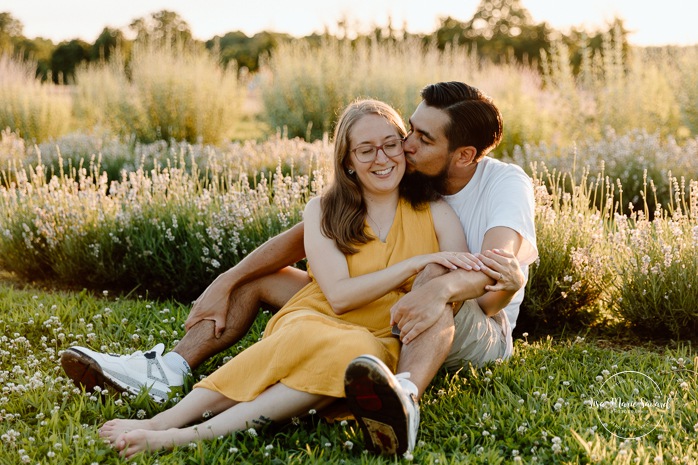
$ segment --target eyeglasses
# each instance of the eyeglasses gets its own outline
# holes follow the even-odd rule
[[[391,139],[379,146],[368,144],[362,144],[350,151],[356,155],[356,157],[359,162],[366,163],[372,162],[376,157],[379,150],[382,150],[387,157],[393,158],[403,154],[403,139],[399,138]]]

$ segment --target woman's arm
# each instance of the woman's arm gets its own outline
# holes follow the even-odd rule
[[[322,235],[320,226],[321,212],[320,198],[315,198],[307,203],[304,215],[305,231],[305,247],[309,264],[317,281],[336,314],[340,314],[369,303],[383,296],[390,291],[398,287],[406,280],[417,273],[429,263],[437,263],[450,269],[471,266],[471,262],[466,257],[444,252],[416,256],[379,271],[355,277],[350,277],[345,255],[336,246],[333,240]]]

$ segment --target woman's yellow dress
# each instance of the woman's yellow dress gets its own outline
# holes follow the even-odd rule
[[[361,354],[371,354],[381,359],[394,371],[396,367],[400,349],[399,339],[391,335],[389,309],[411,288],[412,278],[400,288],[367,305],[340,315],[334,313],[311,272],[312,281],[301,290],[268,322],[261,340],[239,354],[195,386],[216,391],[235,401],[250,401],[269,387],[279,382],[296,390],[339,398],[344,396],[344,372],[350,361]],[[377,239],[358,247],[360,252],[346,257],[351,277],[378,271],[415,255],[437,252],[439,248],[429,206],[417,211],[407,202],[401,199],[393,224],[384,243]]]

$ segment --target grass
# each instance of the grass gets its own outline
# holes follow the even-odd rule
[[[423,399],[419,444],[411,459],[416,463],[696,463],[698,456],[694,438],[698,427],[696,352],[690,344],[669,343],[662,347],[626,345],[619,336],[605,337],[582,334],[565,334],[540,340],[516,339],[513,358],[478,369],[467,367],[455,374],[440,373]],[[137,396],[122,396],[104,392],[82,392],[66,379],[58,363],[61,351],[74,344],[87,345],[99,350],[120,353],[148,349],[161,340],[170,349],[182,335],[188,306],[172,301],[154,301],[142,295],[113,296],[110,292],[58,291],[17,284],[4,275],[0,281],[1,330],[0,345],[0,434],[3,443],[0,464],[35,463],[60,464],[122,463],[118,456],[98,439],[97,428],[109,418],[151,416],[166,407],[154,403],[143,393]],[[139,464],[241,463],[405,463],[405,458],[379,457],[363,452],[363,439],[354,422],[328,424],[315,413],[285,425],[275,425],[255,434],[246,432],[137,458]],[[193,377],[201,377],[257,339],[269,315],[261,313],[251,333],[239,345],[207,362]],[[644,401],[652,406],[634,410],[612,409],[613,399]],[[623,439],[630,434],[643,437],[636,439]],[[186,384],[184,392],[192,387],[193,379]]]

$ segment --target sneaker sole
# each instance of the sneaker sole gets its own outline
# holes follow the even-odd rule
[[[388,378],[372,364],[357,360],[350,365],[345,374],[345,392],[349,408],[354,415],[365,437],[371,440],[365,446],[373,452],[388,455],[403,454],[407,449],[407,413],[395,390],[396,386],[391,386]]]
[[[108,387],[118,392],[125,392],[128,390],[114,382],[104,374],[99,364],[92,358],[80,352],[68,348],[61,356],[61,366],[68,377],[73,380],[78,387],[84,387],[86,392],[93,391],[95,387],[106,388]]]

